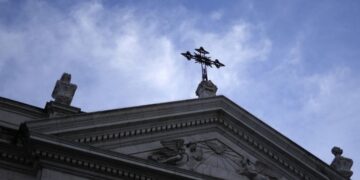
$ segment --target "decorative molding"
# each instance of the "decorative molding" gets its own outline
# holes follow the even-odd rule
[[[1,97],[0,98],[0,109],[6,111],[10,112],[31,118],[37,118],[35,119],[42,118],[46,118],[47,116],[46,111],[45,113],[44,109],[34,106],[20,102],[5,98]]]
[[[86,114],[67,119],[65,118],[58,118],[52,119],[42,122],[38,121],[29,123],[31,129],[48,134],[56,134],[60,136],[67,133],[69,134],[81,132],[84,137],[74,139],[73,141],[88,144],[94,144],[102,142],[114,141],[125,138],[144,136],[150,134],[167,132],[177,130],[184,128],[215,124],[220,124],[219,128],[225,130],[226,133],[231,132],[232,135],[251,148],[257,149],[259,153],[270,159],[300,178],[307,180],[315,178],[327,179],[326,174],[340,178],[329,166],[272,128],[230,100],[223,96],[218,96],[211,98],[189,100],[137,107],[91,113]],[[229,119],[215,117],[202,119],[175,121],[169,120],[170,117],[189,116],[198,113],[209,113],[211,112],[220,112],[231,118]],[[111,127],[113,132],[106,131],[102,134],[96,134],[86,135],[86,130],[90,130],[94,128],[107,128]],[[156,123],[150,127],[139,126],[140,123],[152,124],[156,121]],[[160,118],[169,119],[165,122],[157,123]],[[323,168],[325,172],[320,172],[319,167]],[[115,126],[120,127],[115,132],[114,128]],[[297,165],[298,162],[301,166]]]
[[[160,133],[168,131],[180,129],[188,127],[192,127],[210,124],[218,121],[218,117],[212,117],[210,118],[193,120],[189,120],[181,122],[175,122],[173,121],[170,123],[167,121],[161,124],[155,125],[150,126],[152,127],[141,127],[123,131],[119,131],[111,133],[105,133],[92,136],[85,137],[74,139],[73,140],[73,141],[82,143],[91,144],[100,142],[104,142],[118,139],[128,137],[138,136],[142,135],[146,135],[152,133]]]
[[[161,133],[173,130],[189,127],[194,127],[204,125],[214,124],[218,124],[229,131],[226,132],[230,132],[237,137],[238,137],[249,145],[268,157],[278,163],[283,167],[293,173],[300,178],[306,180],[312,179],[304,172],[288,161],[283,158],[277,153],[272,150],[266,145],[265,145],[254,138],[248,133],[243,130],[229,120],[225,120],[222,118],[214,117],[209,118],[192,120],[189,120],[181,122],[167,121],[162,124],[146,128],[140,128],[122,131],[114,133],[109,134],[103,134],[75,139],[72,141],[89,144],[110,141],[122,138],[126,138],[154,133]]]
[[[75,115],[70,118],[66,117],[59,117],[43,120],[32,121],[27,125],[34,131],[46,134],[59,134],[64,133],[84,130],[93,128],[108,127],[137,122],[142,122],[145,120],[152,120],[172,117],[177,116],[184,116],[212,112],[219,110],[219,98],[224,96],[217,96],[212,98],[195,99],[172,102],[134,107],[96,112],[85,113],[80,115]],[[97,123],[99,118],[101,118],[101,123]],[[61,122],[61,127],[57,125]]]
[[[152,150],[146,150],[142,152],[138,152],[131,155],[144,158],[146,157],[151,160],[156,162],[170,165],[200,173],[223,179],[241,179],[244,177],[259,179],[279,179],[284,178],[283,175],[278,173],[261,161],[251,158],[244,154],[238,153],[233,150],[217,139],[213,139],[202,141],[185,141],[185,139],[174,139],[172,140],[160,141],[161,146],[163,147]]]
[[[306,180],[310,180],[310,177],[306,175],[303,171],[300,170],[283,158],[281,158],[278,154],[262,143],[261,143],[249,134],[244,131],[242,131],[235,127],[225,120],[220,120],[220,123],[222,123],[223,127],[227,128],[231,132],[245,142],[252,147],[255,148],[271,159],[272,159],[276,162],[277,162],[284,167],[289,170],[302,179]]]
[[[92,161],[82,160],[82,159],[69,156],[62,154],[52,152],[39,149],[37,149],[33,151],[33,155],[42,159],[50,159],[59,162],[84,168],[93,171],[101,172],[102,173],[112,175],[110,176],[123,177],[138,180],[152,180],[153,178],[139,174],[138,173],[108,165],[96,163]]]
[[[119,177],[123,177],[138,180],[152,180],[153,178],[136,173],[131,171],[116,167],[103,164],[96,163],[91,161],[83,160],[82,159],[69,156],[40,149],[37,149],[33,151],[32,150],[31,155],[26,156],[22,156],[18,154],[6,152],[0,152],[0,159],[5,161],[9,161],[17,164],[21,164],[28,167],[33,167],[39,160],[44,159],[49,159],[54,161],[63,163],[79,167],[93,171],[95,171],[113,176]]]
[[[27,156],[22,156],[18,154],[7,152],[0,152],[0,159],[7,161],[8,161],[20,164],[27,166],[32,166],[34,162],[35,161]]]

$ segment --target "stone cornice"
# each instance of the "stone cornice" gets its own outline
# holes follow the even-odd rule
[[[87,135],[73,140],[77,142],[88,143],[93,143],[110,141],[115,139],[142,136],[146,136],[147,134],[168,132],[177,129],[187,128],[210,124],[220,124],[222,128],[233,134],[247,144],[261,152],[269,158],[277,162],[282,166],[302,179],[313,179],[303,171],[304,167],[318,178],[327,179],[321,172],[325,172],[332,177],[342,178],[338,173],[334,171],[326,164],[307,151],[278,132],[239,106],[223,96],[216,96],[218,97],[182,101],[115,110],[91,113],[89,113],[79,116],[76,115],[68,118],[56,118],[47,120],[32,122],[28,124],[31,130],[48,134],[61,133],[67,133],[81,131],[88,129]],[[136,123],[151,123],[158,119],[174,118],[182,116],[189,116],[201,113],[213,113],[216,112],[221,112],[221,118],[213,118],[197,119],[178,121],[166,121],[166,123],[159,123],[146,127],[135,126]],[[92,134],[90,129],[105,127],[119,127],[126,124],[127,130],[111,131],[104,130],[102,134]],[[301,162],[303,168],[298,168],[294,162]]]
[[[141,159],[110,151],[83,144],[76,143],[32,132],[30,136],[34,149],[32,153],[41,159],[47,159],[52,161],[56,161],[83,168],[97,171],[101,173],[107,173],[111,175],[120,176],[132,179],[160,179],[179,179],[212,179],[211,177],[194,173],[188,171],[165,165],[151,162]]]
[[[23,103],[12,100],[6,98],[0,97],[0,107],[3,111],[4,110],[15,113],[32,118],[36,119],[43,118],[47,117],[47,115],[44,110],[44,109],[38,107]]]
[[[110,127],[114,125],[122,124],[137,121],[156,119],[167,117],[171,117],[197,113],[212,111],[219,109],[218,103],[219,103],[218,99],[223,98],[223,96],[210,98],[196,99],[166,103],[150,105],[135,107],[113,110],[80,114],[69,117],[62,117],[33,121],[30,123],[28,123],[28,127],[35,131],[40,132],[46,134],[54,134],[66,132],[76,131],[84,129],[94,128],[108,126]],[[57,126],[61,123],[61,127]],[[100,124],[99,119],[102,119]]]
[[[303,163],[303,160],[297,159],[290,160],[289,157],[292,157],[283,149],[278,149],[276,152],[270,144],[272,143],[268,140],[259,140],[261,137],[254,138],[254,134],[242,125],[239,125],[225,118],[211,117],[207,118],[194,118],[186,120],[181,121],[175,120],[163,122],[164,123],[158,125],[145,128],[130,128],[128,127],[122,131],[120,130],[113,134],[106,134],[108,132],[104,132],[105,134],[99,134],[94,136],[90,136],[78,139],[72,139],[76,142],[92,144],[100,142],[109,141],[114,141],[121,138],[127,138],[139,136],[143,136],[147,134],[162,133],[166,133],[170,131],[178,130],[184,128],[194,127],[208,125],[213,124],[220,125],[224,129],[223,133],[230,133],[234,135],[238,138],[244,143],[260,152],[267,157],[281,165],[281,166],[294,174],[301,179],[308,180],[313,179],[301,168],[299,169],[299,164],[304,164],[307,169],[311,171],[310,175],[311,174],[315,174],[322,179],[328,179],[310,166]]]
[[[8,166],[5,168],[22,172],[26,169],[31,172],[30,174],[35,175],[39,168],[38,163],[42,167],[43,163],[52,164],[50,167],[61,167],[59,171],[66,171],[70,173],[76,168],[82,171],[81,175],[92,174],[96,174],[100,177],[114,177],[114,178],[143,180],[164,179],[216,179],[205,175],[202,175],[173,167],[151,162],[144,160],[132,157],[82,144],[71,142],[54,137],[43,135],[36,133],[31,133],[29,140],[30,141],[29,146],[17,146],[13,144],[2,144],[2,148],[0,148],[0,166]]]
[[[273,144],[275,148],[287,154],[291,157],[307,166],[311,169],[316,172],[324,172],[328,175],[337,179],[341,179],[345,178],[341,176],[338,172],[333,170],[330,166],[306,150],[291,140],[262,121],[258,118],[239,106],[235,103],[228,99],[225,99],[224,103],[221,104],[224,111],[224,115],[231,117],[232,121],[236,123],[240,122],[248,128],[255,134],[259,135],[267,141]],[[243,121],[239,121],[239,119],[244,119]]]
[[[113,126],[112,129],[102,130],[92,135],[89,132],[83,136],[65,137],[70,139],[76,142],[84,143],[88,144],[101,143],[132,137],[141,136],[145,136],[156,133],[165,133],[174,130],[179,130],[201,126],[205,125],[212,124],[217,121],[216,113],[207,113],[209,114],[203,113],[197,114],[193,116],[185,116],[173,118],[165,118],[161,121],[158,121],[158,119],[154,119],[151,121],[140,123],[135,122],[118,126]]]

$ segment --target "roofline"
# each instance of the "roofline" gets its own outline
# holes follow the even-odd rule
[[[284,139],[290,143],[291,143],[291,145],[295,146],[295,149],[299,149],[300,151],[305,152],[307,156],[309,156],[314,160],[320,163],[324,166],[330,169],[337,174],[342,177],[343,177],[339,172],[333,169],[330,165],[326,163],[322,160],[295,142],[280,132],[264,122],[264,121],[254,115],[234,102],[228,98],[224,96],[223,97],[223,98],[230,102],[233,105],[241,109],[251,116],[258,120],[258,121],[272,132],[273,132],[280,136],[279,137]]]
[[[203,98],[196,98],[181,100],[167,102],[155,103],[150,104],[133,106],[129,107],[117,108],[113,109],[96,111],[80,113],[78,114],[71,114],[72,117],[81,116],[81,117],[94,115],[95,114],[102,114],[116,112],[123,111],[127,111],[135,109],[146,108],[150,108],[156,106],[162,106],[176,104],[189,102],[196,101],[207,101],[212,99],[223,98],[224,98],[230,101],[228,98],[223,95],[218,95],[218,96]],[[45,118],[33,120],[32,123],[40,122],[46,120],[50,120],[50,118],[45,117]],[[52,117],[51,120],[64,119],[68,118],[68,116],[61,116],[57,117]]]
[[[44,109],[36,106],[31,105],[17,101],[2,97],[0,97],[0,108],[5,108],[3,109],[8,111],[15,112],[16,112],[29,117],[33,117],[42,118],[46,117],[46,114]]]
[[[188,179],[201,179],[205,178],[209,179],[217,179],[206,175],[195,173],[177,168],[173,168],[162,164],[154,163],[138,158],[125,155],[120,153],[102,149],[89,145],[76,143],[50,135],[45,135],[30,130],[30,134],[29,138],[33,140],[39,141],[48,144],[58,146],[83,153],[92,155],[97,156],[101,158],[110,159],[122,162],[123,163],[147,169],[151,169],[171,176],[176,175]]]
[[[239,109],[244,112],[247,116],[251,117],[256,120],[254,122],[264,127],[269,132],[273,132],[274,135],[283,140],[283,142],[288,142],[293,148],[298,153],[304,154],[307,156],[317,164],[321,165],[334,172],[342,177],[342,175],[333,169],[326,163],[313,154],[302,147],[278,131],[267,124],[262,120],[251,113],[225,96],[221,95],[217,95],[219,96],[204,98],[196,98],[183,100],[151,104],[135,106],[101,111],[97,111],[81,114],[76,114],[72,115],[72,119],[78,117],[87,117],[91,116],[95,114],[109,114],[110,117],[114,112],[118,112],[120,111],[124,112],[133,110],[138,109],[150,108],[156,106],[162,106],[162,107],[170,105],[177,105],[192,102],[196,102],[200,103],[208,101],[212,101],[218,99],[226,103],[226,102],[232,106]],[[45,118],[47,119],[41,119],[33,121],[26,123],[29,125],[39,123],[42,121],[50,120],[51,121],[57,121],[62,119],[66,119],[69,117],[56,117],[51,119]],[[221,107],[219,107],[230,114],[232,114]],[[282,146],[276,145],[281,149]]]

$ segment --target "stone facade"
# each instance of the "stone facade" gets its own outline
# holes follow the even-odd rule
[[[352,161],[340,155],[343,151],[339,148],[333,148],[335,158],[331,165],[325,163],[290,140],[224,96],[218,96],[214,94],[209,97],[119,109],[97,112],[82,112],[79,108],[73,107],[68,103],[61,103],[56,100],[48,102],[44,109],[25,104],[4,98],[0,98],[0,173],[3,179],[68,179],[75,180],[98,179],[137,179],[141,180],[170,179],[223,179],[256,180],[350,180]]]
[[[349,177],[338,172],[337,160],[334,160],[334,165],[330,166],[326,164],[271,128],[251,114],[222,95],[209,98],[195,99],[145,106],[89,113],[80,112],[75,116],[61,116],[48,118],[49,114],[44,110],[4,99],[1,102],[2,112],[17,114],[19,118],[24,116],[24,108],[29,110],[28,118],[23,118],[22,123],[16,121],[11,127],[2,122],[0,142],[0,171],[6,179],[123,179],[232,179],[255,180],[291,180],[295,179],[334,180],[348,179]],[[17,116],[8,119],[9,125]]]

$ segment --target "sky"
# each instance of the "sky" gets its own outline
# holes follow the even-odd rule
[[[0,0],[0,96],[44,108],[50,97],[56,81],[65,72],[72,74],[72,82],[78,86],[72,105],[78,107],[87,112],[195,98],[195,91],[201,79],[201,70],[199,65],[188,61],[179,54],[202,46],[209,51],[212,58],[216,58],[226,65],[224,68],[208,70],[209,79],[218,86],[218,94],[224,95],[262,120],[328,164],[332,161],[331,147],[340,146],[344,151],[343,155],[354,160],[352,179],[360,179],[360,123],[360,51],[360,1],[350,0],[343,1],[327,0],[309,1],[291,0],[254,1],[246,0],[230,1],[210,0],[171,0],[167,1],[149,0],[128,1],[106,0],[83,1],[61,0],[42,1],[36,0]]]

